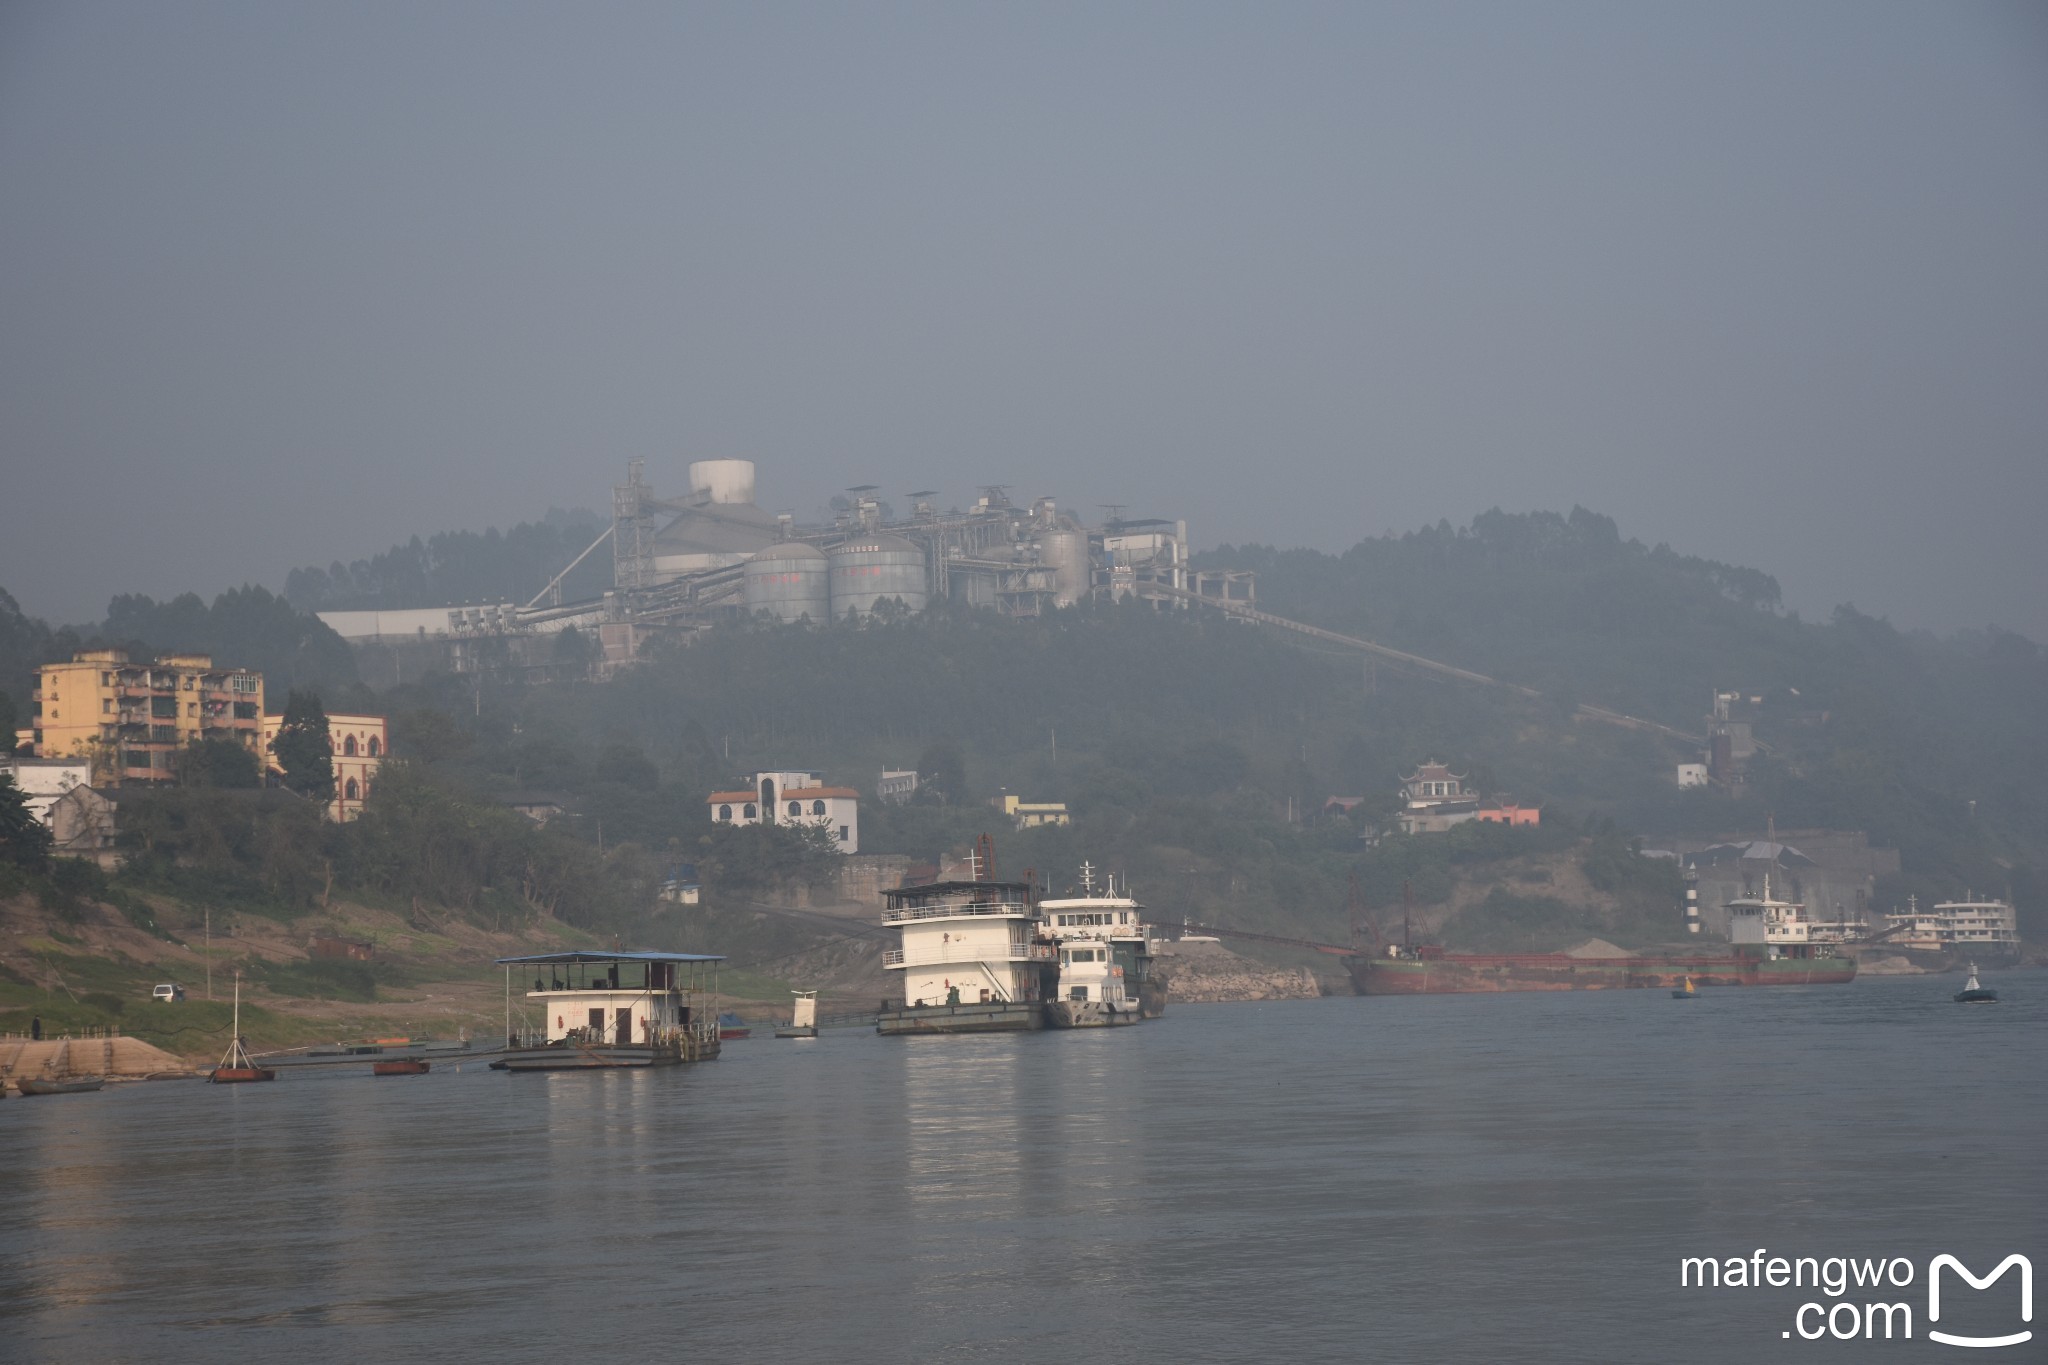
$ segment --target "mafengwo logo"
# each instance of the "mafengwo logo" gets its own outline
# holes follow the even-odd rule
[[[2017,1267],[2020,1273],[2020,1320],[2026,1324],[2032,1321],[2033,1290],[2031,1261],[2019,1254],[2010,1255],[1987,1276],[1980,1279],[1951,1254],[1940,1254],[1929,1264],[1928,1317],[1930,1325],[1940,1319],[1941,1270],[1952,1269],[1975,1289],[1987,1289],[2010,1269]],[[1970,1347],[1999,1347],[2024,1343],[2031,1339],[2031,1330],[2025,1330],[1998,1337],[1975,1337],[1948,1334],[1930,1327],[1928,1333],[1930,1339],[1946,1344]]]
[[[1797,1307],[1791,1328],[1779,1332],[1782,1338],[1808,1340],[1911,1340],[1915,1335],[1913,1304],[1895,1291],[1913,1286],[1917,1269],[1908,1258],[1795,1257],[1770,1256],[1764,1247],[1745,1257],[1680,1259],[1682,1288],[1815,1288],[1834,1302],[1809,1301]],[[1926,1273],[1926,1339],[1942,1344],[1970,1348],[1998,1348],[2032,1341],[2033,1295],[2032,1263],[2027,1256],[2012,1253],[1981,1278],[1953,1254],[1942,1253],[1929,1260]],[[1978,1291],[1989,1290],[2016,1268],[2019,1330],[1995,1334],[1962,1334],[1941,1330],[1944,1271]],[[1883,1301],[1849,1294],[1859,1287],[1900,1301]]]

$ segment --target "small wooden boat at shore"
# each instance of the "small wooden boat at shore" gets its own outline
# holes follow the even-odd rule
[[[19,1079],[15,1082],[19,1091],[23,1096],[94,1092],[102,1089],[105,1084],[105,1077],[96,1075]]]
[[[235,1001],[232,1040],[221,1062],[209,1075],[211,1083],[241,1083],[275,1081],[276,1070],[259,1066],[248,1053],[239,1028],[239,972],[235,982]]]
[[[397,1059],[378,1061],[372,1064],[372,1074],[378,1076],[405,1075],[418,1075],[427,1074],[430,1070],[430,1065],[427,1061],[415,1058]]]

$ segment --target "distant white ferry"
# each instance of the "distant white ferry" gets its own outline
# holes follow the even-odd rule
[[[1039,901],[1040,932],[1054,941],[1058,951],[1059,972],[1055,989],[1048,996],[1047,1022],[1050,1027],[1102,1027],[1136,1023],[1163,1013],[1166,1003],[1166,984],[1153,976],[1149,931],[1143,920],[1143,907],[1126,892],[1119,895],[1113,874],[1098,894],[1091,863],[1081,868],[1081,896]]]
[[[1910,898],[1906,914],[1886,914],[1887,928],[1880,936],[1881,943],[1914,954],[1938,957],[1951,966],[1959,958],[2000,966],[2017,964],[2022,953],[2013,905],[1998,899],[1978,900],[1967,895],[1963,900],[1937,903],[1925,912],[1919,909],[1916,898]]]

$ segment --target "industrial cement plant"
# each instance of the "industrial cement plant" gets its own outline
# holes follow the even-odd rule
[[[686,493],[665,497],[647,479],[644,460],[631,461],[626,481],[613,488],[611,525],[529,603],[319,613],[342,636],[357,644],[452,642],[457,667],[477,656],[460,642],[548,635],[571,625],[596,633],[610,662],[627,660],[649,632],[687,634],[736,617],[764,614],[784,623],[842,621],[884,611],[920,612],[941,599],[1023,618],[1088,600],[1138,597],[1171,603],[1197,598],[1251,606],[1255,581],[1248,571],[1192,571],[1185,521],[1123,517],[1116,506],[1100,526],[1087,526],[1046,498],[1013,504],[1004,486],[984,486],[969,509],[938,510],[930,490],[909,493],[910,516],[894,517],[871,485],[848,489],[831,524],[805,524],[764,510],[755,502],[755,464],[744,459],[691,462]],[[610,545],[614,586],[599,599],[563,601],[562,585],[568,573]]]

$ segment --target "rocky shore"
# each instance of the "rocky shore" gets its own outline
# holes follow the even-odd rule
[[[1317,998],[1324,992],[1309,969],[1275,967],[1248,959],[1215,944],[1174,943],[1156,959],[1153,970],[1168,981],[1172,1003],[1213,1003]]]

